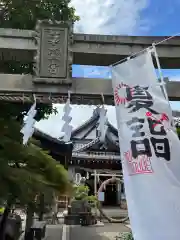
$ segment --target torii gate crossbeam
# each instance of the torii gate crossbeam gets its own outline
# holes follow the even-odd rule
[[[131,54],[149,46],[154,42],[161,41],[164,37],[140,37],[118,36],[89,35],[85,34],[74,34],[71,23],[63,22],[39,21],[35,31],[8,29],[0,29],[0,55],[2,59],[0,62],[0,72],[3,73],[3,62],[11,60],[15,61],[34,62],[34,74],[30,75],[0,74],[0,100],[9,101],[31,101],[32,93],[37,93],[37,101],[44,102],[50,102],[48,101],[63,103],[66,99],[68,90],[72,91],[72,103],[81,104],[97,104],[101,103],[101,94],[103,94],[105,99],[105,103],[112,105],[114,104],[112,92],[112,87],[111,80],[107,79],[96,79],[72,78],[72,64],[109,65]],[[163,43],[157,47],[162,67],[167,68],[180,68],[180,37],[175,38]],[[167,82],[167,91],[170,100],[180,100],[180,82]],[[9,59],[8,53],[12,53],[11,54]]]

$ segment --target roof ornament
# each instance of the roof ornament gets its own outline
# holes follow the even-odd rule
[[[106,113],[107,115],[107,109],[105,109],[104,104],[105,103],[103,94],[101,94],[102,102],[102,107],[100,109],[100,113],[99,124],[97,130],[99,131],[100,135],[99,140],[100,138],[100,142],[104,142],[105,140],[105,135],[108,127],[107,124],[107,118]]]
[[[62,119],[64,122],[63,126],[62,127],[61,131],[65,133],[64,134],[63,141],[65,142],[69,142],[71,137],[72,129],[72,125],[70,125],[71,120],[72,122],[72,116],[71,118],[70,113],[72,109],[70,105],[71,92],[69,90],[68,93],[68,97],[65,105],[63,109],[64,114],[62,118]]]
[[[34,118],[37,112],[36,107],[36,98],[35,94],[33,94],[34,102],[34,103],[31,107],[27,114],[24,118],[24,123],[22,128],[20,132],[23,134],[23,145],[26,145],[29,139],[30,138],[31,138],[34,132],[34,127],[36,120]]]

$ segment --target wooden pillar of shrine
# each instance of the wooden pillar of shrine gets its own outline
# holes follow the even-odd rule
[[[116,182],[116,195],[117,201],[117,205],[120,205],[121,203],[121,191],[122,185],[121,187],[121,182],[117,181]]]

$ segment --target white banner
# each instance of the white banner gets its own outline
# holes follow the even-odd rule
[[[171,129],[171,125],[170,121],[172,113],[168,103],[165,99],[158,82],[152,60],[151,53],[147,51],[143,54],[135,58],[113,67],[112,72],[112,78],[117,120],[119,135],[119,139],[124,176],[125,187],[129,214],[132,229],[135,240],[180,240],[180,143],[178,137]]]

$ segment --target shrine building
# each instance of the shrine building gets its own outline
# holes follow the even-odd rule
[[[118,136],[118,132],[116,128],[107,120],[105,124],[105,135],[103,141],[100,137],[99,127],[100,121],[100,107],[95,108],[91,117],[81,125],[72,131],[71,137],[71,141],[68,145],[63,143],[62,138],[57,139],[50,136],[36,129],[34,135],[35,138],[41,142],[41,147],[44,149],[49,151],[49,154],[67,168],[69,173],[69,177],[75,182],[77,174],[82,177],[86,177],[86,183],[90,190],[90,194],[93,195],[94,193],[94,169],[99,173],[109,173],[109,176],[101,176],[97,177],[97,190],[103,181],[109,178],[114,174],[121,174],[121,168],[120,153]],[[124,188],[122,183],[121,185],[118,181],[113,183],[106,186],[105,193],[105,200],[102,205],[107,205],[112,206],[119,205],[123,196],[124,199]]]

